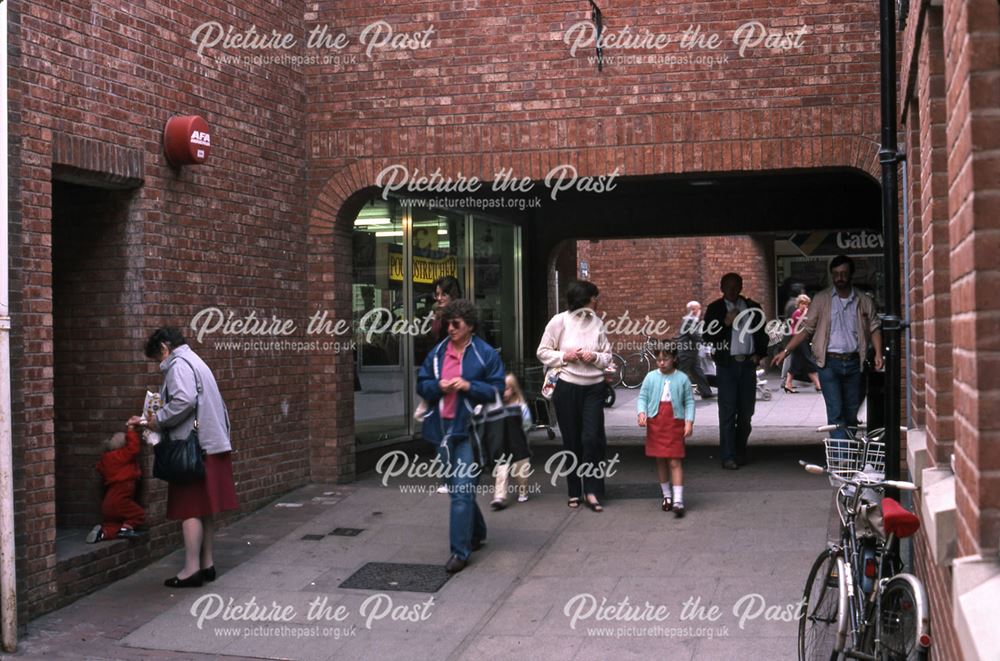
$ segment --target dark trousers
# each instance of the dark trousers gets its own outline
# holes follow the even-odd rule
[[[578,469],[582,466],[587,469],[584,473],[593,473],[604,465],[607,444],[603,404],[606,388],[605,382],[587,386],[574,384],[559,380],[553,395],[553,403],[564,448],[572,453],[576,459]],[[604,496],[604,478],[586,476],[581,479],[577,470],[566,477],[569,498],[580,498],[585,494],[591,494],[600,499]]]
[[[699,356],[697,352],[681,351],[678,356],[679,362],[678,368],[686,374],[697,389],[699,394],[704,397],[712,397],[712,391],[706,376],[699,365]]]
[[[721,460],[745,463],[748,438],[752,429],[751,420],[755,410],[756,392],[756,363],[751,359],[740,361],[732,361],[726,366],[717,366],[718,409],[719,413]]]

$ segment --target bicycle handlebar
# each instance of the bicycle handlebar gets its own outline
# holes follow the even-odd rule
[[[828,424],[817,427],[816,431],[821,433],[826,432],[833,431],[839,428],[850,430],[852,429],[863,430],[867,430],[867,423],[860,423],[856,426],[848,425],[842,425]],[[908,428],[900,426],[900,432],[903,433],[908,432]]]
[[[914,491],[918,488],[914,483],[907,481],[893,480],[871,481],[862,481],[846,478],[824,467],[815,464],[811,464],[800,460],[800,463],[808,473],[820,475],[826,474],[846,484],[850,484],[855,486],[872,487],[880,487],[885,486],[898,489],[902,491]]]

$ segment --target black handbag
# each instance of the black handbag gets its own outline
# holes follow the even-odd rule
[[[188,483],[203,479],[205,475],[202,449],[199,442],[197,429],[192,429],[187,438],[175,440],[164,438],[154,448],[154,458],[153,473],[154,477],[173,483]]]
[[[471,436],[474,446],[477,463],[485,467],[490,467],[502,460],[510,463],[529,458],[531,454],[528,445],[527,436],[524,430],[522,413],[520,405],[504,405],[497,392],[495,403],[484,405],[479,412],[474,414],[471,419]]]
[[[173,440],[165,430],[164,437],[154,448],[154,458],[153,473],[154,477],[173,483],[183,484],[204,479],[205,473],[203,454],[198,435],[198,400],[202,391],[202,386],[193,367],[187,359],[179,358],[189,365],[194,373],[197,387],[194,426],[186,438]]]

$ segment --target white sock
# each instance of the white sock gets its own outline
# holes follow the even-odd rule
[[[664,498],[670,497],[670,482],[663,482],[665,483],[660,483],[662,494]]]
[[[676,504],[683,504],[683,486],[678,486],[674,485],[673,488],[673,502]]]

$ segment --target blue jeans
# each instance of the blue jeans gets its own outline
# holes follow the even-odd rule
[[[861,401],[862,377],[860,359],[857,355],[847,360],[827,356],[825,366],[817,370],[822,388],[827,414],[827,424],[853,427],[858,424],[857,416]],[[846,439],[852,437],[845,429],[839,428],[831,432],[830,438]]]
[[[475,477],[470,476],[470,467],[473,467],[473,447],[468,437],[448,440],[448,457],[442,456],[442,460],[448,459],[449,476],[447,480],[450,499],[450,543],[451,553],[463,560],[467,560],[470,554],[473,540],[485,540],[487,532],[485,521],[476,501],[476,487],[479,476],[477,472]]]
[[[722,462],[733,461],[739,464],[745,463],[747,458],[747,442],[752,429],[751,420],[755,411],[756,391],[756,363],[752,360],[748,359],[741,362],[733,360],[727,366],[717,365],[718,408],[720,429],[720,452]]]

